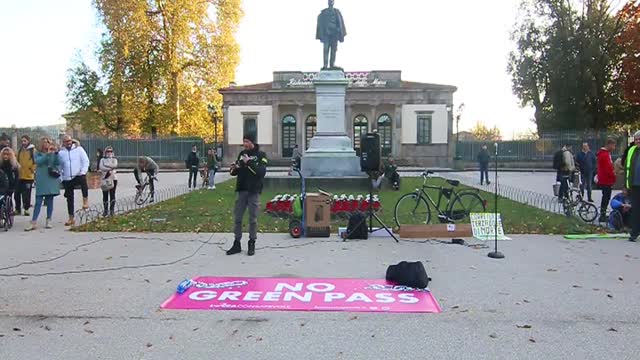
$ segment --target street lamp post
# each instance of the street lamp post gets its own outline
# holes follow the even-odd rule
[[[456,160],[460,160],[461,158],[459,150],[459,143],[460,145],[459,135],[460,131],[459,130],[459,125],[461,118],[465,105],[463,102],[458,108],[456,118]]]
[[[217,127],[218,120],[218,116],[216,107],[212,104],[208,104],[208,111],[211,116],[211,118],[214,130],[214,140],[215,148],[217,151],[218,145],[218,125]]]

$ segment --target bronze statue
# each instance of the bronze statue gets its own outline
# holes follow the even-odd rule
[[[317,33],[316,38],[322,42],[324,46],[324,63],[323,70],[332,69],[340,69],[335,66],[336,55],[338,44],[338,42],[343,42],[346,35],[346,29],[343,18],[339,10],[334,7],[334,0],[328,0],[329,7],[323,10],[318,17],[317,26]]]

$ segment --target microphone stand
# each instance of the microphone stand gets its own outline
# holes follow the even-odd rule
[[[495,171],[494,188],[495,186],[494,193],[494,203],[495,227],[494,231],[495,243],[495,247],[494,251],[489,253],[488,257],[495,259],[502,259],[505,257],[504,254],[498,251],[498,142],[494,143],[495,149]]]

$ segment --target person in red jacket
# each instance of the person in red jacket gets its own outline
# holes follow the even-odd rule
[[[606,143],[606,146],[598,150],[597,155],[597,182],[602,191],[602,197],[600,215],[600,222],[606,222],[608,218],[607,215],[607,211],[608,205],[611,199],[612,192],[612,188],[616,181],[616,175],[615,175],[611,152],[615,151],[616,147],[616,140],[609,138]]]

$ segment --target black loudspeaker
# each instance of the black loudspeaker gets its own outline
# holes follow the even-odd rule
[[[366,172],[379,171],[381,163],[381,149],[380,138],[379,134],[375,133],[368,133],[363,135],[361,139],[361,156],[360,161],[361,171]]]

